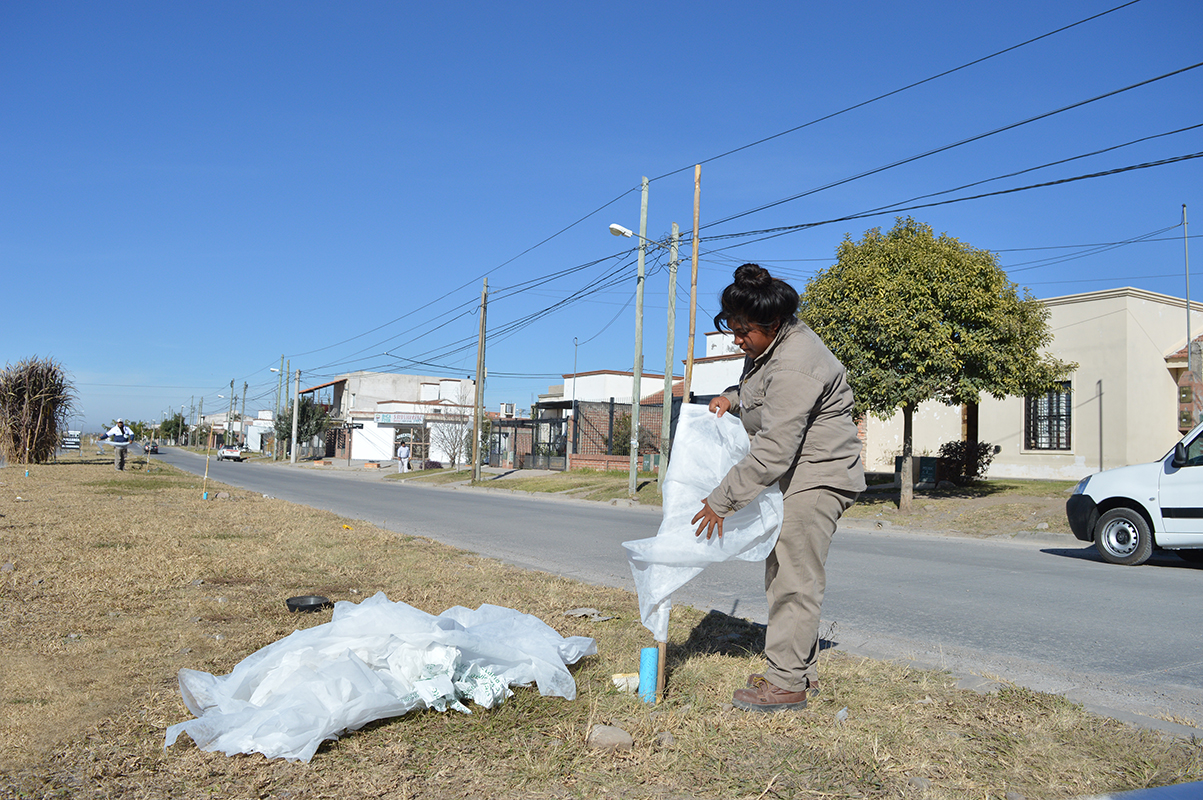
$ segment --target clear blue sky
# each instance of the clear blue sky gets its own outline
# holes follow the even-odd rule
[[[635,273],[632,240],[611,237],[609,222],[638,230],[640,177],[651,177],[648,237],[662,239],[675,221],[691,235],[694,164],[702,162],[698,348],[736,264],[757,260],[802,290],[808,277],[831,263],[841,239],[893,224],[893,212],[766,237],[707,238],[841,218],[1150,137],[1147,141],[916,202],[932,202],[1140,165],[1203,151],[1203,127],[1159,137],[1203,122],[1202,67],[832,187],[823,187],[1203,62],[1203,7],[1195,0],[1146,0],[823,121],[815,121],[1113,8],[1122,1],[760,3],[6,3],[0,11],[0,247],[4,292],[0,362],[51,355],[72,373],[85,431],[119,415],[152,421],[203,396],[206,411],[223,408],[230,380],[249,383],[247,413],[272,407],[281,353],[310,385],[356,368],[454,376],[474,375],[481,281],[490,281],[487,407],[511,401],[523,408],[572,370],[632,368]],[[1126,286],[1185,296],[1182,204],[1203,234],[1203,158],[910,212],[915,218],[977,247],[995,251],[1016,282],[1040,298]],[[665,258],[654,252],[646,285],[644,370],[664,369],[668,283]],[[687,328],[690,248],[683,245],[674,360],[681,375]],[[1193,299],[1203,300],[1197,265]]]

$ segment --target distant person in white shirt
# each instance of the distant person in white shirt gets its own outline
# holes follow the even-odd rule
[[[133,441],[134,435],[131,429],[125,425],[123,418],[118,418],[114,427],[100,438],[107,440],[113,445],[115,454],[114,463],[116,470],[123,471],[125,465],[127,448]]]
[[[397,450],[398,466],[398,473],[406,473],[409,469],[410,447],[407,441],[402,441]]]

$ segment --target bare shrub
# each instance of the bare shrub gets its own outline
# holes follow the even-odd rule
[[[6,462],[19,464],[44,463],[54,458],[75,399],[74,388],[68,379],[62,366],[50,358],[41,359],[36,356],[8,366],[0,373],[0,454]]]

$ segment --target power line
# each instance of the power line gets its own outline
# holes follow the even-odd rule
[[[833,118],[938,79],[1070,29],[1135,4],[1138,0],[1131,0],[1120,5],[1062,27],[929,77],[805,123],[725,152],[696,163],[701,164],[709,163]],[[653,179],[658,180],[672,176],[693,168],[695,164],[691,164]]]
[[[699,237],[703,241],[709,241],[756,236],[762,236],[757,241],[823,225],[881,215],[887,213],[898,213],[980,199],[1118,174],[1131,171],[1167,165],[1197,158],[1203,157],[1203,151],[1150,162],[1133,165],[1051,181],[975,195],[916,205],[864,212],[826,220],[754,231]]]
[[[808,196],[907,164],[1041,120],[1071,110],[1184,73],[1203,66],[1203,61],[1183,68],[1050,111],[936,148],[836,181],[708,223],[701,228],[710,228]]]
[[[654,178],[659,180],[692,168],[695,163],[709,163],[863,107],[976,65],[1133,5],[1140,0],[1130,0],[1119,5],[1011,46],[845,108],[786,130],[727,151]],[[484,278],[556,238],[599,213],[634,191],[638,187],[633,187],[502,263],[403,316],[394,319],[342,341],[302,353],[290,354],[289,358],[297,358],[337,347],[368,335],[389,326],[414,313],[429,308],[454,293],[475,284]]]

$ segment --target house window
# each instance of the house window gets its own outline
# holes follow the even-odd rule
[[[1056,388],[1040,395],[1028,396],[1025,400],[1025,450],[1050,450],[1067,451],[1071,449],[1071,390],[1069,381],[1059,382]]]

